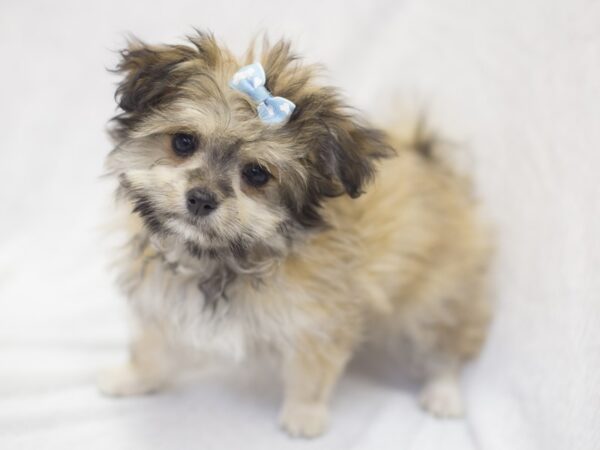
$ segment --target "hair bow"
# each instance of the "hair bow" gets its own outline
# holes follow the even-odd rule
[[[268,124],[279,124],[286,123],[289,119],[295,107],[294,103],[282,97],[275,97],[265,88],[266,76],[263,68],[260,63],[254,63],[238,70],[234,75],[229,84],[232,88],[241,92],[251,97],[257,105],[257,110],[259,118],[264,122]]]

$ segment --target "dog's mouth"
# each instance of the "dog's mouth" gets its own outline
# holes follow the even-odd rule
[[[148,193],[133,189],[126,184],[122,184],[125,194],[132,206],[132,212],[141,218],[147,231],[154,235],[170,236],[185,242],[192,242],[204,247],[225,247],[229,245],[228,240],[218,232],[215,221],[216,212],[212,214],[202,215],[191,214],[187,211],[175,210],[165,210],[158,205]]]
[[[133,191],[128,191],[129,198],[133,205],[133,212],[143,220],[145,227],[150,234],[172,238],[188,246],[193,256],[208,256],[212,258],[221,257],[231,257],[237,260],[246,258],[250,248],[258,242],[249,234],[240,233],[232,229],[226,231],[220,230],[216,219],[217,213],[201,216],[179,211],[162,211],[152,200],[148,195]],[[266,249],[269,245],[268,243],[264,243]]]
[[[225,244],[223,236],[218,233],[211,217],[197,217],[187,214],[181,214],[174,213],[165,215],[164,226],[169,233],[180,236],[183,240],[195,242],[205,246],[221,246]]]
[[[201,230],[205,228],[210,228],[211,217],[199,217],[188,214],[184,214],[179,217],[184,223],[190,226],[195,227]]]

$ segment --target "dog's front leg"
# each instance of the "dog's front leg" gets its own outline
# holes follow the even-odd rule
[[[100,374],[98,382],[99,388],[104,394],[112,396],[125,396],[140,395],[158,391],[166,384],[172,371],[173,360],[168,343],[162,331],[154,325],[142,325],[130,345],[130,353],[128,361],[123,365],[107,370]]]
[[[281,426],[292,436],[310,438],[319,436],[327,429],[329,420],[329,401],[331,393],[350,356],[351,350],[351,345],[337,344],[330,340],[324,341],[323,337],[305,337],[294,344],[284,356],[283,366],[284,384],[284,401],[280,419]]]

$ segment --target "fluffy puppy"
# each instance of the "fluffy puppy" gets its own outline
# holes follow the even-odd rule
[[[485,277],[489,248],[486,232],[480,224],[466,183],[435,157],[428,142],[403,143],[374,128],[349,109],[335,89],[318,84],[314,68],[299,61],[285,41],[265,46],[257,56],[252,48],[241,61],[208,34],[198,33],[185,45],[151,46],[135,41],[124,51],[117,71],[124,76],[115,94],[122,112],[114,118],[112,132],[116,146],[107,159],[108,172],[119,180],[118,200],[131,208],[126,230],[131,235],[125,256],[118,261],[121,284],[139,325],[127,365],[103,374],[99,385],[105,393],[115,395],[141,394],[160,389],[174,371],[176,347],[182,342],[200,352],[211,351],[241,359],[265,351],[280,357],[285,396],[280,419],[282,427],[293,436],[314,437],[324,432],[328,423],[328,402],[334,386],[355,348],[375,331],[388,330],[393,339],[409,341],[427,370],[421,398],[422,407],[438,416],[458,416],[462,410],[457,378],[464,362],[478,353],[488,327],[489,307],[485,294]],[[228,84],[239,67],[260,60],[266,74],[266,89],[293,102],[296,107],[286,124],[267,124],[258,117],[255,102]]]

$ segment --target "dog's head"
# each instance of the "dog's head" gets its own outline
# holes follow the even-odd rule
[[[200,33],[189,39],[189,45],[149,46],[136,41],[124,52],[118,70],[124,77],[117,90],[117,100],[122,112],[114,118],[112,133],[116,144],[107,161],[109,171],[120,178],[122,192],[142,218],[151,233],[173,236],[197,248],[215,251],[222,249],[244,251],[256,244],[269,245],[288,240],[297,231],[315,230],[324,225],[320,209],[325,199],[342,195],[358,197],[374,174],[374,160],[392,154],[382,133],[368,126],[346,107],[334,89],[316,85],[313,67],[302,65],[284,41],[263,49],[260,59],[266,74],[266,87],[273,95],[285,97],[297,105],[289,121],[281,125],[270,125],[262,122],[251,99],[230,87],[228,83],[241,64],[210,35]],[[244,62],[252,62],[254,57],[252,49]]]

